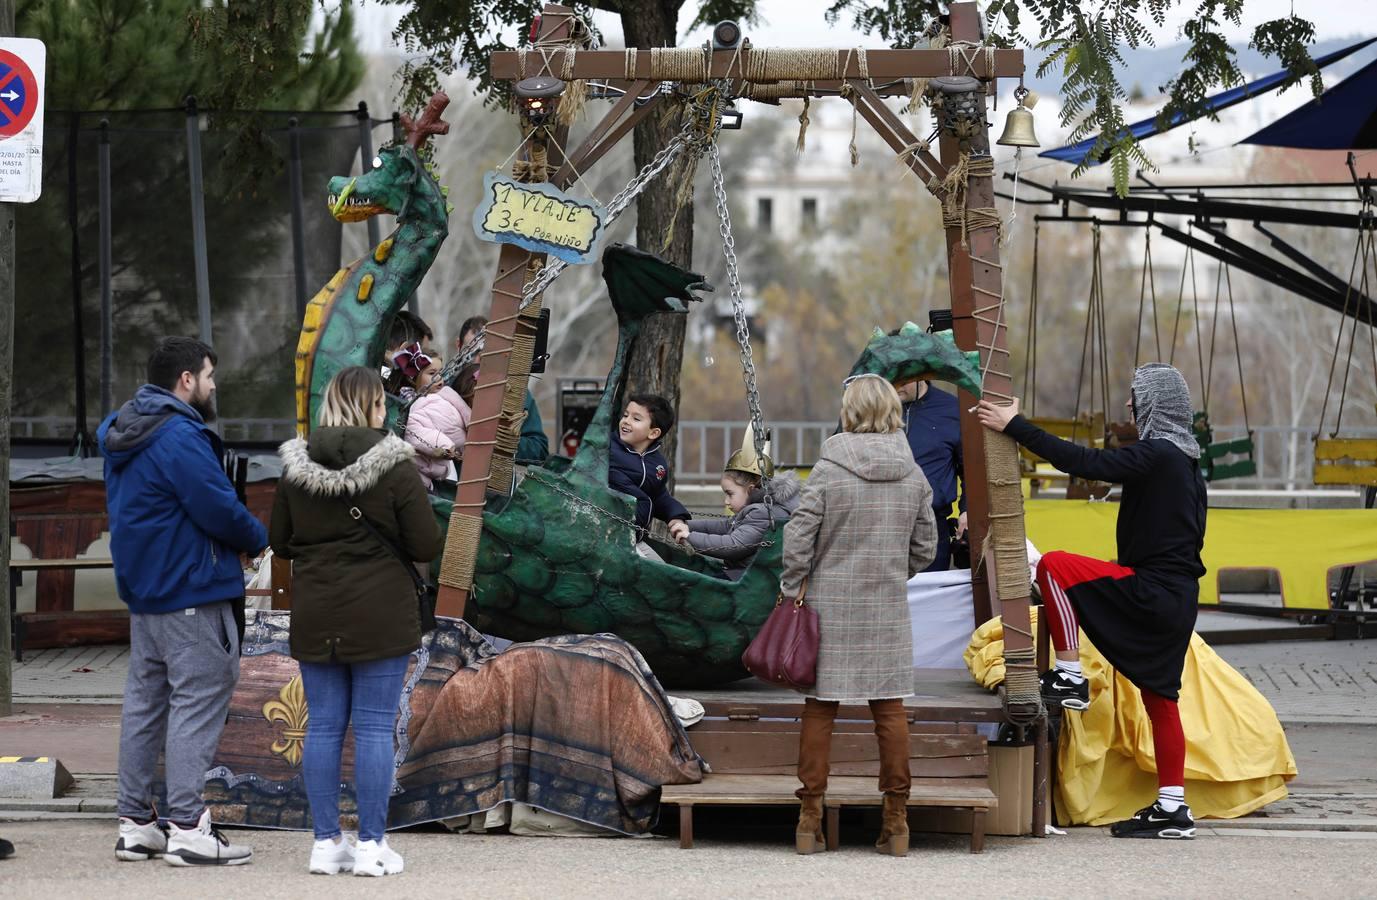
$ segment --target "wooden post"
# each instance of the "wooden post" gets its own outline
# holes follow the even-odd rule
[[[1012,396],[1013,388],[1007,349],[1007,318],[1004,313],[998,229],[976,227],[963,236],[963,229],[955,224],[947,229],[951,297],[957,345],[964,350],[980,349],[986,397],[996,398]],[[1009,485],[996,484],[989,479],[985,430],[969,410],[977,400],[963,390],[960,395],[964,471],[973,562],[979,562],[990,526],[990,495],[992,490],[1009,491]],[[1027,596],[1003,598],[998,608],[1003,617],[1005,652],[1031,650],[1029,602]],[[957,2],[950,5],[952,40],[980,42],[980,15],[975,2]],[[991,617],[993,610],[987,566],[973,571],[976,625]],[[969,178],[966,208],[994,207],[993,177],[985,175]],[[958,140],[944,133],[941,139],[941,161],[948,170],[957,164],[961,150]],[[989,154],[989,135],[983,120],[969,142],[972,154]],[[1000,523],[1007,539],[1011,527],[1023,533],[1022,516]]]
[[[473,565],[481,535],[482,514],[494,461],[494,452],[503,402],[507,391],[514,340],[518,328],[531,327],[517,318],[531,260],[545,258],[511,244],[502,244],[485,335],[478,383],[475,389],[471,423],[444,552],[437,596],[437,614],[463,618],[472,584]],[[540,40],[545,42],[572,37],[571,9],[548,3],[543,9]],[[552,168],[559,168],[564,161],[555,148],[546,148],[542,141],[540,149],[546,152]],[[568,139],[566,130],[557,135],[560,146]],[[538,138],[532,141],[530,151],[534,152]]]

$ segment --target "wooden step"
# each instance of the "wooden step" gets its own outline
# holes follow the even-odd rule
[[[791,806],[800,803],[793,793],[800,783],[794,775],[709,774],[698,784],[664,786],[660,801],[680,806],[680,848],[688,849],[693,847],[692,815],[694,806],[747,806],[758,805]],[[908,803],[909,807],[934,807],[970,810],[972,814],[971,851],[978,854],[983,848],[986,811],[997,808],[998,800],[985,777],[973,778],[913,778]],[[825,803],[827,810],[827,839],[829,848],[834,849],[839,845],[840,809],[845,806],[879,806],[883,801],[874,778],[850,776],[830,776]]]

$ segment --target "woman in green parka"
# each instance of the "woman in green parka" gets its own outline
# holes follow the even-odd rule
[[[283,467],[269,532],[273,553],[292,562],[293,602],[290,642],[292,656],[299,661],[309,714],[302,765],[315,833],[309,871],[327,874],[352,869],[355,875],[397,874],[403,870],[402,857],[386,845],[385,831],[394,760],[393,727],[410,655],[421,643],[418,609],[412,576],[356,516],[361,516],[406,559],[428,562],[442,550],[443,539],[412,458],[414,450],[400,438],[383,430],[385,411],[382,384],[378,371],[356,366],[339,371],[326,388],[317,426],[308,440],[290,440],[279,449]],[[359,828],[357,847],[342,836],[339,824],[340,759],[345,731],[352,720],[355,742],[354,769]]]

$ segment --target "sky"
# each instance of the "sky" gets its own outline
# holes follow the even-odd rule
[[[836,46],[877,45],[877,38],[867,36],[851,27],[850,16],[845,14],[834,27],[823,18],[830,0],[759,0],[760,22],[743,29],[757,46],[831,47]],[[1319,40],[1353,34],[1371,21],[1372,0],[1300,0],[1301,15],[1308,16],[1315,25]],[[398,7],[359,0],[359,22],[365,48],[372,53],[391,49],[390,32],[400,14]],[[1231,41],[1245,41],[1257,23],[1290,14],[1296,4],[1291,0],[1247,0],[1243,27],[1226,26],[1225,32]],[[1160,47],[1176,42],[1181,27],[1196,7],[1194,0],[1185,0],[1169,14],[1167,22],[1155,36]],[[596,25],[611,39],[620,40],[620,24],[614,13],[595,13]],[[681,38],[681,47],[698,43],[708,38],[708,29],[702,28]],[[689,1],[680,17],[686,21],[691,18],[686,9],[694,4]]]

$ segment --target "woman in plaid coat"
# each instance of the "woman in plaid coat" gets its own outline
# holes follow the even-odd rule
[[[915,462],[902,429],[901,405],[893,385],[878,375],[862,375],[848,381],[842,403],[842,432],[828,439],[804,488],[799,506],[785,530],[781,593],[791,600],[803,590],[819,617],[820,641],[816,683],[805,701],[799,763],[801,813],[795,841],[799,853],[810,853],[822,848],[821,817],[828,772],[831,734],[839,703],[866,701],[870,706],[880,747],[880,788],[884,793],[884,823],[877,850],[906,855],[908,842],[906,806],[910,788],[908,728],[902,699],[913,695],[912,643],[905,582],[932,562],[937,540],[931,488]]]

